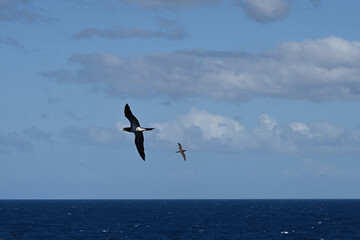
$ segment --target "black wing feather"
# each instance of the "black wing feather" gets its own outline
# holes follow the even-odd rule
[[[135,132],[135,143],[138,151],[142,159],[145,161],[145,157],[144,146],[144,140],[143,133],[141,132]]]
[[[130,121],[131,127],[133,126],[138,127],[140,126],[140,124],[136,117],[133,115],[128,104],[127,103],[124,109],[124,113],[127,119]]]

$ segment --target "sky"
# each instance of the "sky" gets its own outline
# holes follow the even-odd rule
[[[0,0],[0,199],[279,199],[360,198],[360,61],[359,0],[314,0],[82,0]],[[144,132],[146,161],[141,160],[134,143],[134,134],[118,130],[130,125],[124,114],[124,105],[128,103],[143,127],[154,127],[154,131]],[[186,150],[187,160],[176,154],[179,141]]]

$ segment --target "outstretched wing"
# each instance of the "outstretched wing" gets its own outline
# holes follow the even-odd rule
[[[142,159],[145,161],[145,157],[144,146],[144,140],[143,133],[139,131],[138,131],[136,132],[135,133],[135,143],[138,151]]]
[[[183,151],[182,146],[178,141],[178,143],[180,152],[182,152]]]
[[[181,151],[181,154],[184,159],[185,160],[186,160],[186,156],[184,152],[185,151]]]
[[[139,121],[137,119],[132,113],[128,104],[127,103],[124,109],[124,113],[126,117],[130,122],[132,128],[135,127],[135,128],[140,126]]]

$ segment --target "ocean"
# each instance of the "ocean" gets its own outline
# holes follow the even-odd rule
[[[314,239],[360,239],[360,200],[0,200],[0,239],[22,239],[31,240],[48,239],[152,239],[156,240],[167,239],[191,240],[208,239],[230,240],[237,239],[296,239],[301,240]]]

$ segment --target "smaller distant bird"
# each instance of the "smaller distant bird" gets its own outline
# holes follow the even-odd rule
[[[186,159],[186,156],[184,152],[187,151],[183,149],[181,144],[178,142],[179,149],[180,150],[175,153],[181,153],[182,156],[185,162]]]
[[[130,122],[131,127],[126,127],[121,129],[121,131],[133,132],[135,135],[135,144],[140,155],[143,160],[145,161],[144,142],[143,130],[144,131],[149,131],[155,129],[153,128],[145,128],[141,127],[139,122],[135,116],[132,113],[128,104],[127,103],[124,109],[124,113],[126,117]]]

